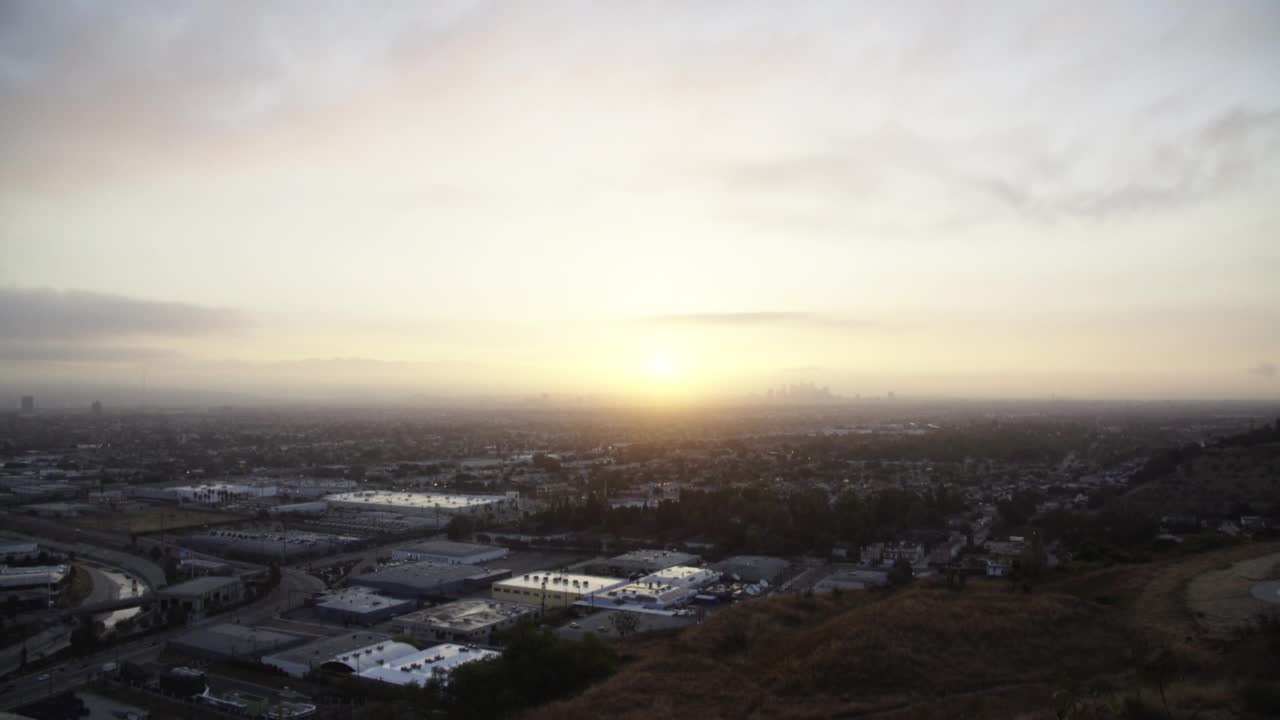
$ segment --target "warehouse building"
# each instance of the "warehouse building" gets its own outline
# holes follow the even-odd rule
[[[713,569],[685,566],[675,566],[663,569],[641,578],[640,582],[653,582],[697,589],[720,581],[721,574]]]
[[[165,610],[180,607],[197,617],[238,604],[245,599],[246,589],[242,581],[237,577],[204,576],[164,588],[157,593],[160,609]]]
[[[331,622],[369,626],[381,622],[398,615],[412,611],[416,606],[416,601],[409,599],[399,599],[385,596],[370,588],[357,586],[331,592],[318,599],[315,605],[316,614],[323,619]]]
[[[4,566],[0,567],[0,597],[7,599],[15,597],[18,609],[45,608],[57,603],[70,583],[70,567],[66,565],[15,567]]]
[[[628,585],[628,581],[621,578],[548,572],[534,572],[494,583],[492,587],[492,595],[494,599],[520,603],[548,608],[569,606],[585,598],[603,593],[608,590]]]
[[[477,648],[456,644],[442,644],[385,662],[370,666],[358,673],[361,677],[397,685],[424,685],[433,680],[442,684],[447,683],[449,674],[458,667],[468,663],[499,657],[498,651]]]
[[[510,577],[510,570],[492,569],[468,565],[450,565],[428,562],[416,562],[393,566],[351,578],[351,584],[375,589],[395,597],[417,599],[451,597],[482,590],[497,581]]]
[[[676,551],[660,550],[636,550],[612,558],[604,563],[607,572],[621,576],[633,577],[640,573],[645,575],[674,566],[688,566],[695,565],[701,560],[698,555]]]
[[[447,541],[429,541],[408,546],[395,550],[392,556],[392,561],[428,561],[443,564],[454,564],[477,565],[498,560],[508,555],[508,549],[498,546]]]
[[[264,653],[272,653],[304,643],[308,637],[273,629],[246,626],[234,623],[222,623],[195,629],[167,642],[167,648],[191,656],[210,659],[256,659]]]
[[[329,495],[325,499],[332,507],[396,512],[401,514],[446,516],[459,515],[501,515],[517,511],[519,494],[514,492],[503,495],[479,495],[418,492],[400,492],[367,490]]]
[[[393,622],[394,631],[398,634],[408,636],[425,643],[440,642],[455,642],[486,645],[491,644],[493,632],[511,628],[521,621],[539,615],[539,608],[531,605],[487,599],[465,599],[399,616]]]
[[[38,544],[30,542],[0,542],[0,564],[6,564],[33,561],[38,559],[40,551]]]
[[[735,556],[712,566],[712,569],[720,572],[728,579],[738,580],[750,583],[757,583],[764,581],[773,584],[790,568],[790,562],[780,558],[764,556]]]
[[[607,590],[588,599],[592,606],[611,605],[619,607],[630,606],[642,609],[662,610],[683,604],[691,600],[697,591],[693,588],[652,581],[636,581],[625,585]]]
[[[361,631],[345,633],[332,637],[318,639],[286,650],[262,657],[262,663],[278,669],[295,678],[303,677],[312,670],[326,667],[346,672],[356,672],[367,664],[362,658],[373,658],[374,651],[378,653],[378,657],[385,660],[389,655],[402,656],[418,651],[414,647],[401,643],[395,643],[386,634]]]

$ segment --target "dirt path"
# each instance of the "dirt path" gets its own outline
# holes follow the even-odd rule
[[[1209,637],[1221,640],[1230,639],[1235,630],[1252,622],[1256,615],[1269,609],[1268,605],[1251,594],[1252,587],[1262,581],[1276,579],[1280,563],[1280,552],[1273,552],[1233,563],[1229,568],[1206,572],[1192,579],[1187,586],[1187,603],[1202,631]]]
[[[1198,639],[1212,639],[1211,630],[1216,630],[1218,626],[1213,624],[1206,625],[1189,605],[1189,591],[1196,579],[1196,598],[1221,597],[1235,591],[1235,585],[1222,582],[1239,562],[1256,560],[1265,565],[1268,561],[1263,558],[1280,554],[1280,542],[1243,545],[1176,560],[1157,569],[1139,595],[1132,608],[1135,625],[1147,631],[1153,641],[1162,644],[1184,645],[1193,643]],[[1242,595],[1248,599],[1248,587],[1252,584],[1243,581]],[[1224,586],[1221,591],[1212,590],[1215,582]],[[1206,612],[1202,606],[1198,611]]]

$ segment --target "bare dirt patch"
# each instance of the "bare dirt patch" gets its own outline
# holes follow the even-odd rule
[[[1251,589],[1261,581],[1276,579],[1280,566],[1280,552],[1273,552],[1264,555],[1236,562],[1228,567],[1203,573],[1191,579],[1187,586],[1187,604],[1201,630],[1210,638],[1228,640],[1237,629],[1247,625],[1260,613],[1269,609],[1268,605],[1251,594]]]

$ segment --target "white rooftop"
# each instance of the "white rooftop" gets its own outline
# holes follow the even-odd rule
[[[454,644],[442,644],[411,654],[402,656],[390,662],[373,666],[359,672],[361,677],[399,685],[422,685],[434,678],[445,683],[448,674],[461,665],[498,656],[499,652]]]
[[[494,583],[503,587],[533,589],[540,589],[544,587],[550,590],[560,590],[569,589],[587,592],[595,592],[625,585],[628,581],[624,579],[600,576],[558,573],[546,571],[529,573]]]
[[[506,501],[510,498],[499,495],[468,495],[456,494],[380,491],[372,490],[328,495],[325,499],[332,502],[339,502],[361,504],[372,506],[398,506],[405,507],[454,509],[481,506]]]

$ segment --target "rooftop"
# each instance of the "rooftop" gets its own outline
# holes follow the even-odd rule
[[[322,664],[343,655],[350,655],[353,651],[392,642],[390,637],[384,634],[369,632],[354,632],[326,638],[321,638],[297,647],[272,655],[270,659],[285,663],[314,667],[318,667]]]
[[[415,684],[422,685],[434,678],[444,682],[447,674],[462,664],[497,657],[500,653],[490,650],[485,650],[457,644],[442,644],[408,655],[403,656],[385,664],[370,667],[359,673],[361,677],[399,685]]]
[[[499,546],[448,541],[429,541],[403,547],[399,549],[408,552],[436,555],[446,557],[457,558],[504,549]]]
[[[370,490],[329,495],[325,499],[329,501],[364,504],[373,506],[382,505],[408,507],[454,509],[479,506],[506,501],[510,498],[500,495],[467,495],[457,494],[380,491]]]
[[[686,562],[696,561],[698,556],[683,552],[655,549],[642,549],[625,553],[611,559],[616,561],[649,562],[670,560],[674,564],[680,564]]]
[[[397,619],[406,622],[425,623],[444,628],[462,630],[470,630],[496,623],[512,618],[537,612],[536,608],[521,604],[488,599],[467,599],[417,611],[403,616]]]
[[[544,587],[554,590],[570,588],[586,592],[592,592],[605,590],[627,584],[627,580],[619,578],[599,576],[557,573],[545,571],[530,573],[514,577],[494,584],[514,588],[537,589]]]
[[[674,566],[655,571],[641,580],[644,581],[680,583],[705,577],[718,576],[718,572],[709,569],[689,566]]]
[[[254,655],[304,641],[306,637],[271,629],[260,628],[232,623],[222,623],[195,629],[180,636],[172,642],[179,647],[232,655],[253,653]]]
[[[371,573],[366,573],[351,579],[356,584],[364,582],[387,582],[411,585],[422,585],[427,586],[439,583],[447,583],[489,574],[493,571],[473,565],[456,565],[436,563],[427,560],[390,566]]]
[[[321,608],[351,612],[367,612],[385,609],[389,607],[411,605],[412,601],[390,598],[379,594],[376,590],[360,587],[353,587],[328,593],[316,603],[316,607]]]
[[[216,576],[204,576],[163,588],[160,593],[164,595],[189,595],[196,596],[215,591],[228,587],[241,584],[240,579],[236,577]]]

